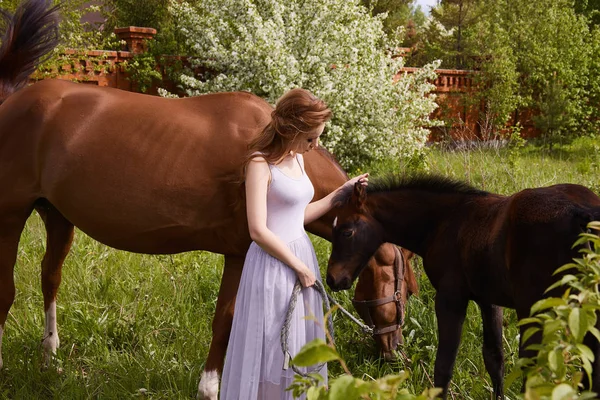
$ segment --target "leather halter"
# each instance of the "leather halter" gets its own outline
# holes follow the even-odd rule
[[[402,327],[404,321],[405,307],[402,301],[402,283],[404,279],[404,269],[405,261],[402,252],[394,245],[395,254],[394,271],[395,291],[393,295],[384,298],[360,301],[353,299],[352,302],[357,312],[369,327],[373,328],[373,335],[379,335],[392,332]],[[396,307],[397,317],[396,324],[382,328],[376,330],[370,311],[371,307],[376,307],[392,302],[396,302]]]

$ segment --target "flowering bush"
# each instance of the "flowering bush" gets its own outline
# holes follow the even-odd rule
[[[356,167],[366,162],[391,156],[412,156],[422,148],[429,132],[424,128],[431,125],[429,115],[435,108],[434,96],[427,94],[435,87],[428,81],[436,77],[434,70],[438,64],[431,64],[417,72],[403,76],[395,83],[392,78],[403,65],[403,58],[395,58],[389,50],[398,46],[384,34],[381,17],[372,17],[357,0],[326,0],[315,2],[300,0],[205,0],[193,5],[187,2],[172,2],[171,9],[199,64],[209,71],[200,79],[182,75],[181,80],[189,96],[210,92],[243,90],[253,92],[273,103],[286,91],[295,87],[303,87],[325,100],[334,112],[334,119],[328,124],[323,142],[338,158],[346,168]]]

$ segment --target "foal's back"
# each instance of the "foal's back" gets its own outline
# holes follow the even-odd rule
[[[571,248],[580,234],[586,231],[588,222],[600,219],[600,198],[593,192],[584,186],[572,184],[560,184],[554,186],[524,190],[512,196],[509,207],[508,220],[509,233],[506,252],[507,265],[517,301],[516,308],[521,315],[528,315],[530,305],[542,297],[546,289],[558,278],[552,275],[555,270],[578,256],[578,249]]]

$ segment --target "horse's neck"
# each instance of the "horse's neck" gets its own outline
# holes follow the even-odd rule
[[[434,234],[439,227],[456,214],[458,207],[465,202],[466,194],[454,193],[444,193],[428,192],[421,190],[402,189],[394,191],[368,194],[368,206],[375,219],[383,226],[385,234],[384,240],[401,246],[419,255],[423,255],[424,245],[430,236]]]

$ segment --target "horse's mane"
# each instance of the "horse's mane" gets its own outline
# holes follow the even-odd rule
[[[447,193],[477,195],[485,195],[489,193],[476,188],[465,182],[442,176],[436,175],[427,175],[423,174],[411,175],[389,174],[370,180],[367,189],[367,194],[376,193],[394,192],[401,190],[419,190],[434,193]],[[349,202],[353,191],[352,187],[342,189],[335,197],[333,203],[337,205],[343,205]]]
[[[312,151],[316,151],[322,154],[328,158],[338,169],[342,174],[348,178],[348,176],[345,170],[343,169],[334,155],[334,154],[329,151],[324,147],[320,145],[317,147]]]

